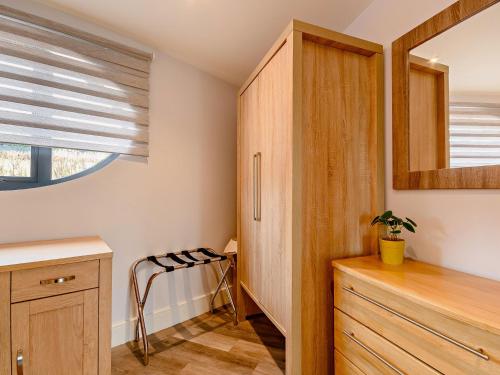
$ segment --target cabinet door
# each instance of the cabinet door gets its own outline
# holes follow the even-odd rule
[[[240,242],[240,279],[255,300],[282,332],[286,331],[290,303],[291,231],[291,201],[292,141],[291,137],[292,119],[292,47],[287,43],[280,49],[252,83],[240,97]]]
[[[240,213],[239,264],[240,280],[251,293],[256,297],[260,296],[262,291],[258,269],[260,263],[258,235],[258,199],[257,191],[259,182],[257,178],[258,169],[258,153],[261,149],[260,142],[260,131],[259,112],[258,81],[256,78],[240,97],[239,155],[240,161]]]
[[[289,325],[291,303],[291,268],[292,256],[291,252],[292,240],[291,236],[292,216],[292,165],[293,83],[292,44],[288,42],[283,45],[258,76],[259,86],[259,109],[261,132],[261,210],[260,231],[259,235],[260,245],[260,256],[259,273],[263,287],[261,298],[262,304],[282,331],[286,332]]]
[[[12,373],[16,375],[20,374],[27,375],[89,375],[98,373],[98,288],[85,291],[25,302],[12,304],[12,352],[13,360]]]

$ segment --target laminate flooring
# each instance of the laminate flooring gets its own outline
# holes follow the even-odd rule
[[[112,375],[154,375],[158,374],[195,375],[280,375],[285,373],[285,338],[264,315],[258,315],[236,326],[233,325],[231,313],[223,308],[218,310],[214,314],[208,313],[153,334],[149,336],[150,346],[150,362],[148,366],[143,366],[142,353],[138,343],[130,342],[112,349]]]

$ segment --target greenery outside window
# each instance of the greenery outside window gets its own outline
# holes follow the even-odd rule
[[[0,190],[11,190],[31,188],[55,184],[78,178],[98,170],[113,161],[119,154],[58,148],[34,147],[35,146],[0,143]]]

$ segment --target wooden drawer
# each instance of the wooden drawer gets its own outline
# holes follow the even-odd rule
[[[12,272],[11,297],[13,303],[36,299],[45,297],[58,295],[98,287],[99,277],[99,260],[66,264],[25,270],[15,271]]]
[[[337,375],[366,375],[341,353],[337,349],[334,352],[334,374]]]
[[[335,349],[344,355],[355,366],[363,372],[367,374],[386,374],[390,375],[401,374],[438,375],[438,372],[404,351],[385,339],[337,309],[334,309],[334,343]]]
[[[492,333],[451,318],[433,310],[415,303],[397,294],[356,278],[336,269],[334,273],[334,303],[337,308],[434,368],[445,374],[500,374],[500,337]],[[488,356],[487,360],[484,355]]]

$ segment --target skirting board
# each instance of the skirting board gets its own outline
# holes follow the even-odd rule
[[[189,301],[182,301],[172,308],[171,306],[159,309],[145,315],[146,327],[148,334],[154,333],[208,312],[210,309],[209,303],[213,293],[210,293],[196,297]],[[114,322],[112,326],[112,347],[120,345],[133,340],[135,335],[135,325],[138,318],[134,318],[127,321]],[[214,303],[215,307],[220,307],[229,302],[226,297],[225,288],[222,288]]]

